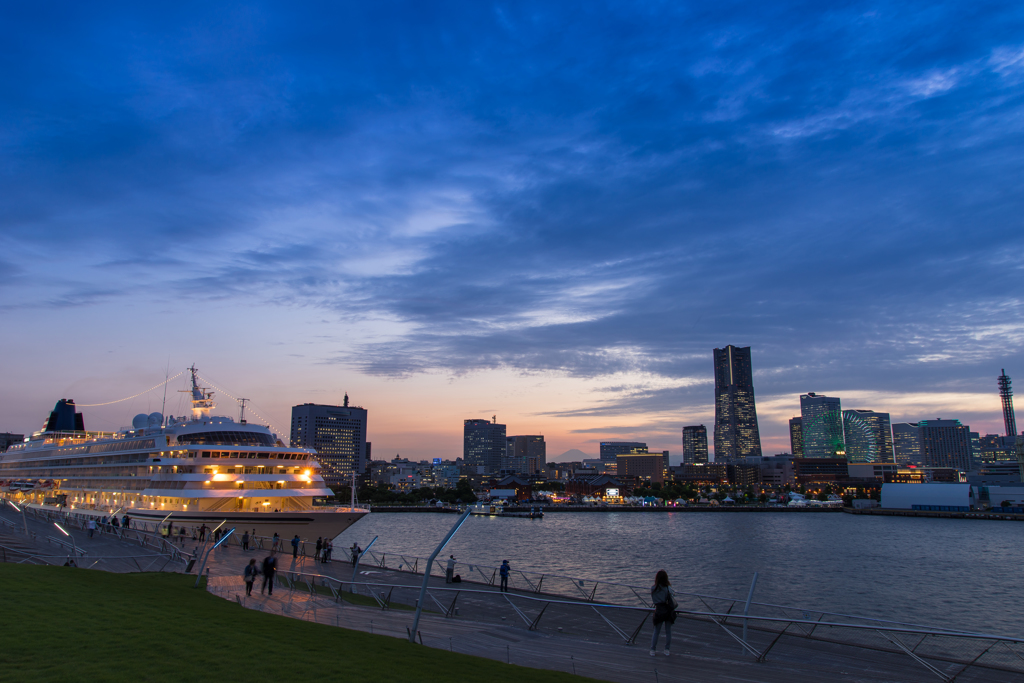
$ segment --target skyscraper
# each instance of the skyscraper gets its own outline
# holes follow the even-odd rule
[[[642,442],[600,442],[600,458],[602,462],[615,463],[617,455],[629,453],[635,449],[642,449],[645,453],[648,445]]]
[[[998,378],[1004,421],[1005,435],[1014,439],[1017,435],[1014,410],[1012,400],[1012,386],[1010,377],[1008,377],[1003,368],[1001,376]]]
[[[362,407],[349,407],[347,393],[343,406],[324,405],[309,403],[293,406],[290,441],[292,447],[315,448],[322,467],[321,473],[327,485],[343,485],[349,482],[352,473],[360,474],[365,471],[368,459],[366,438],[367,410]]]
[[[799,458],[804,457],[804,450],[802,424],[802,417],[794,417],[789,420],[789,426],[791,445],[791,452],[793,456]]]
[[[482,467],[485,474],[491,474],[500,472],[503,458],[507,454],[505,425],[483,419],[466,419],[464,423],[464,463],[469,466]]]
[[[924,464],[931,467],[952,467],[967,473],[971,467],[971,447],[968,427],[961,424],[959,420],[947,420],[938,419],[919,422],[920,441]]]
[[[893,447],[889,413],[876,412],[872,410],[854,409],[843,411],[843,420],[847,460],[851,462],[893,462]]]
[[[546,470],[546,445],[543,435],[517,435],[506,437],[508,462],[508,468],[518,473],[533,475]]]
[[[683,460],[684,464],[690,464],[707,463],[709,459],[707,432],[705,425],[699,425],[697,426],[688,426],[684,427],[682,432]]]
[[[729,345],[721,349],[714,349],[716,419],[714,429],[714,449],[716,462],[728,461],[736,458],[761,455],[761,448],[752,381],[751,347],[737,347]]]
[[[841,402],[838,397],[828,397],[811,392],[800,396],[801,410],[801,421],[803,440],[804,458],[832,458],[845,456],[845,446]]]
[[[910,464],[923,464],[919,428],[919,423],[894,423],[892,427],[894,455],[897,464],[903,465]]]

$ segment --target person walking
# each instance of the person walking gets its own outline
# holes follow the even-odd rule
[[[446,583],[452,583],[452,581],[456,564],[456,560],[453,555],[450,555],[446,565]]]
[[[293,558],[298,558],[298,551],[301,540],[297,533],[291,540],[291,544],[293,548]]]
[[[244,551],[248,551],[249,547],[249,535],[248,531],[245,531],[242,536],[242,547]]]
[[[277,561],[275,555],[275,551],[272,550],[268,556],[264,559],[262,567],[263,580],[261,588],[261,594],[269,588],[268,594],[272,596],[274,581],[274,576],[276,572]]]
[[[96,523],[94,518],[90,518],[87,523],[88,537],[93,539],[96,529]]]
[[[674,598],[674,593],[665,570],[659,570],[656,575],[654,585],[651,590],[652,603],[655,609],[653,618],[654,632],[649,655],[655,657],[658,639],[663,625],[666,633],[665,643],[663,654],[669,657],[671,641],[671,627],[676,619],[676,611],[678,605]]]
[[[323,547],[323,537],[318,537],[315,547],[315,561],[320,563],[321,559],[321,555]]]
[[[508,559],[502,561],[502,564],[499,569],[500,579],[500,592],[508,592],[508,580],[510,572],[510,567]]]
[[[260,571],[256,564],[255,558],[253,558],[245,568],[244,573],[244,579],[246,587],[246,596],[251,596],[253,585]]]

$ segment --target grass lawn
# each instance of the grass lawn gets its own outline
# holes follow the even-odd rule
[[[556,672],[531,669],[411,644],[404,640],[331,627],[250,610],[191,587],[195,577],[167,573],[117,574],[73,568],[0,564],[0,579],[6,587],[3,603],[3,645],[0,649],[0,679],[26,681],[218,681],[370,681],[374,682],[509,681],[567,682],[592,680]]]

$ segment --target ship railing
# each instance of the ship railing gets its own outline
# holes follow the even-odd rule
[[[788,607],[794,616],[763,616],[729,610],[689,609],[680,606],[675,613],[692,624],[681,627],[688,637],[725,638],[724,644],[734,643],[740,656],[764,663],[776,647],[822,643],[897,655],[894,664],[905,655],[943,681],[953,681],[969,669],[1008,672],[1024,676],[1024,639],[991,634],[901,624],[890,621],[857,618],[827,621]],[[492,588],[428,586],[423,608],[437,617],[509,624],[508,618],[531,631],[544,630],[562,635],[616,641],[643,647],[651,634],[652,607],[567,598],[519,591],[501,592]],[[275,583],[289,590],[291,598],[285,610],[292,616],[317,618],[317,610],[350,609],[354,602],[367,620],[376,612],[415,608],[421,585],[350,581],[315,573],[278,571]],[[231,593],[232,589],[221,587],[213,592]],[[423,623],[416,635],[423,642]],[[873,666],[884,666],[884,660],[878,660]],[[360,601],[349,596],[364,596]]]

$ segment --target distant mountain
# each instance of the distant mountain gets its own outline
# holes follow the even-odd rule
[[[581,460],[597,457],[585,453],[578,449],[572,449],[550,459],[549,462],[562,462],[583,461]]]

